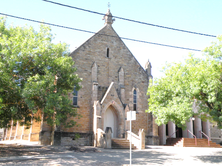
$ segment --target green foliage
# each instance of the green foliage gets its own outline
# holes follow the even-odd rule
[[[156,118],[156,122],[158,125],[165,124],[169,121],[173,122],[179,127],[186,128],[186,121],[189,121],[189,118],[193,116],[194,112],[192,111],[194,102],[198,105],[199,111],[194,113],[205,120],[207,118],[212,120],[216,122],[218,126],[222,128],[222,111],[221,113],[222,105],[222,67],[220,61],[219,61],[222,57],[222,36],[218,37],[219,41],[212,44],[212,46],[208,47],[204,50],[206,53],[206,57],[203,59],[194,58],[191,54],[188,59],[183,63],[176,63],[166,66],[164,72],[165,72],[165,76],[157,80],[152,84],[150,84],[148,90],[149,100],[149,108],[148,112],[152,112],[152,113]]]
[[[76,133],[75,136],[75,140],[77,140],[81,137],[80,134]]]
[[[52,43],[53,36],[50,32],[50,28],[41,24],[39,32],[35,31],[32,27],[12,27],[14,26],[7,27],[5,19],[0,18],[0,128],[6,126],[10,120],[21,120],[21,122],[29,125],[32,116],[39,110],[41,110],[49,124],[63,125],[69,127],[75,125],[75,122],[71,120],[67,121],[68,117],[72,117],[77,116],[77,113],[68,97],[68,93],[73,91],[75,85],[78,91],[79,87],[80,78],[75,74],[76,68],[74,68],[74,63],[72,59],[69,55],[67,44],[63,43],[56,44]],[[35,117],[37,121],[41,117]]]

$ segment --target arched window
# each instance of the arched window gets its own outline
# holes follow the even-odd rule
[[[137,111],[137,93],[136,89],[134,89],[133,94],[133,111]]]
[[[109,48],[107,48],[107,56],[109,59]]]
[[[74,87],[73,96],[73,105],[76,106],[77,106],[78,98],[78,90],[77,92],[76,87]]]

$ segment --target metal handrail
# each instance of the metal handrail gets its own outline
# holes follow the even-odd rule
[[[189,132],[194,138],[195,136],[195,144],[197,147],[197,139],[195,135],[189,130],[186,131]],[[188,133],[187,136],[188,138]]]
[[[199,132],[201,133],[199,134],[203,134],[206,138],[207,136],[208,142],[208,146],[210,146],[210,142],[209,138],[205,133],[200,130]]]
[[[169,136],[170,142],[170,146],[171,144],[171,139],[172,135],[173,135],[180,130],[177,130]]]

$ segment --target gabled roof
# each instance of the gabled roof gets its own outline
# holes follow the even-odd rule
[[[131,52],[129,49],[122,40],[113,28],[111,24],[105,24],[105,26],[91,37],[87,40],[81,45],[70,54],[70,55],[74,55],[75,53],[76,52],[81,48],[88,45],[86,44],[91,41],[94,38],[99,35],[103,35],[109,37],[118,38],[116,39],[121,41],[121,42],[127,49],[138,64],[145,73],[146,73],[146,72],[142,66],[140,64],[133,54]]]

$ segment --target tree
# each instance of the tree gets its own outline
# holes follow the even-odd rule
[[[192,55],[186,60],[182,63],[177,63],[171,64],[166,66],[164,70],[165,76],[157,80],[152,84],[148,87],[149,103],[149,108],[148,112],[152,112],[152,113],[156,118],[157,125],[166,124],[170,121],[174,122],[178,127],[185,129],[186,127],[186,121],[195,114],[195,115],[199,115],[202,119],[208,119],[212,120],[217,123],[220,128],[222,128],[222,67],[220,61],[222,57],[222,36],[218,37],[219,41],[212,44],[212,46],[208,47],[204,50],[206,57],[202,59],[200,58],[196,58]],[[194,101],[198,106],[200,110],[196,113],[192,112],[192,108]]]
[[[36,112],[40,110],[49,125],[58,125],[62,124],[67,127],[75,125],[75,121],[67,119],[78,115],[71,102],[67,95],[73,91],[74,87],[78,90],[80,88],[79,83],[81,81],[78,75],[74,74],[76,70],[74,63],[71,57],[69,57],[68,48],[67,44],[63,43],[56,44],[52,43],[53,36],[50,32],[50,28],[41,24],[39,32],[35,31],[32,27],[12,27],[14,26],[7,27],[5,19],[0,18],[0,127],[6,127],[11,120],[18,120],[22,123],[29,125],[31,119]],[[35,117],[36,121],[41,117]]]

